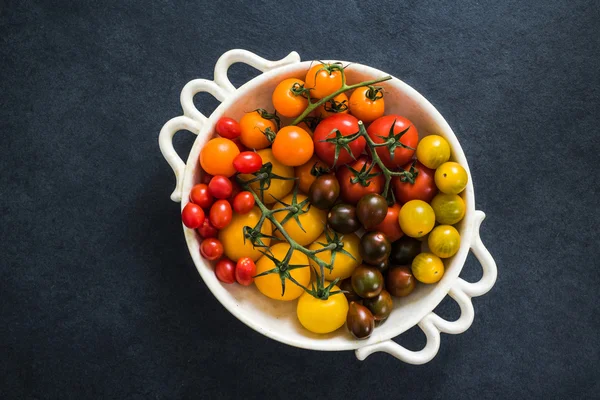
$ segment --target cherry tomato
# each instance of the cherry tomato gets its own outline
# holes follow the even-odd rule
[[[304,201],[308,198],[301,194],[296,194],[296,205],[305,202],[296,218],[292,217],[288,218],[289,212],[278,212],[274,214],[274,218],[281,224],[289,236],[301,245],[306,246],[315,241],[321,234],[325,226],[326,216],[325,212]],[[285,207],[282,203],[292,205],[294,194],[290,194],[274,205],[272,209],[275,210]],[[275,236],[283,239],[282,233],[277,229]]]
[[[438,167],[435,173],[435,182],[440,191],[447,194],[457,194],[461,192],[466,188],[468,180],[468,176],[464,167],[455,162],[447,162]]]
[[[426,167],[419,162],[413,163],[411,162],[403,167],[404,171],[408,172],[409,176],[395,176],[391,179],[395,197],[397,202],[403,204],[411,200],[423,200],[429,204],[438,191],[434,181],[434,171]]]
[[[193,203],[198,205],[204,209],[208,209],[212,204],[214,200],[213,196],[209,192],[207,184],[196,184],[191,190],[190,193],[190,201]]]
[[[329,95],[340,89],[342,86],[342,75],[341,66],[336,64],[317,64],[311,67],[307,73],[305,80],[305,87],[309,89],[311,98],[316,98],[320,99]]]
[[[239,172],[247,174],[256,172],[260,169],[263,163],[262,159],[258,153],[250,151],[246,151],[240,153],[233,161],[234,168]]]
[[[211,180],[208,186],[208,190],[211,195],[218,199],[225,199],[231,196],[233,188],[231,181],[227,177],[220,175],[215,175]]]
[[[221,117],[216,124],[216,132],[221,136],[228,139],[234,139],[240,136],[241,132],[240,124],[235,120],[231,118],[225,117]]]
[[[290,78],[284,80],[277,85],[272,95],[272,101],[276,111],[280,114],[286,117],[293,118],[297,117],[308,107],[308,101],[303,92],[305,82],[296,78]]]
[[[278,131],[272,146],[273,156],[282,164],[288,166],[299,166],[304,164],[310,160],[314,152],[314,146],[312,138],[308,132],[296,126],[287,126]]]
[[[434,211],[437,222],[441,224],[454,225],[463,219],[466,211],[466,206],[464,200],[459,195],[440,193],[435,196],[431,202],[431,205]]]
[[[210,208],[209,216],[211,224],[216,228],[220,230],[226,227],[231,222],[232,218],[232,209],[230,203],[226,200],[217,200]]]
[[[399,221],[402,231],[408,236],[416,238],[422,237],[429,233],[433,228],[435,224],[435,215],[431,206],[422,200],[412,200],[404,204],[399,213]]]
[[[390,168],[408,163],[413,156],[419,139],[417,129],[411,121],[404,117],[399,115],[387,115],[374,120],[367,130],[368,134],[375,143],[382,143],[386,141],[390,134],[393,124],[393,134],[396,138],[401,132],[406,131],[399,139],[399,143],[405,146],[412,148],[412,150],[399,145],[393,150],[393,159],[387,146],[377,147],[376,151],[384,164]]]
[[[380,293],[380,294],[374,297],[363,300],[363,305],[369,309],[374,317],[375,321],[383,321],[388,318],[392,311],[393,307],[393,301],[389,292],[384,289]]]
[[[368,308],[353,301],[350,303],[347,318],[346,325],[351,334],[358,339],[365,339],[370,336],[374,329],[375,320],[371,312]]]
[[[348,278],[341,281],[339,286],[342,291],[344,292],[344,294],[349,302],[353,301],[358,302],[362,300],[354,291],[353,286],[352,288],[351,278]]]
[[[295,174],[297,181],[300,190],[308,195],[311,184],[316,180],[317,175],[324,173],[328,169],[326,165],[314,154],[313,157],[306,163],[302,165],[295,168]]]
[[[353,271],[351,280],[354,291],[362,298],[369,298],[377,296],[380,293],[384,286],[384,281],[383,276],[379,270],[376,267],[364,265],[360,265]]]
[[[356,209],[354,206],[345,204],[337,204],[331,208],[327,216],[328,225],[335,231],[344,234],[352,233],[360,229],[361,225],[356,214]]]
[[[359,249],[360,255],[364,262],[374,265],[380,264],[389,258],[391,250],[391,243],[383,233],[379,232],[367,232],[361,237]]]
[[[354,117],[348,114],[336,114],[321,121],[315,130],[313,137],[315,151],[319,158],[331,167],[346,164],[354,160],[364,151],[366,144],[364,137],[360,137],[349,143],[350,153],[345,148],[340,148],[338,158],[336,163],[335,155],[336,144],[324,140],[335,138],[338,133],[344,136],[351,136],[359,131],[358,120]]]
[[[224,250],[222,243],[218,239],[214,238],[206,238],[201,242],[200,246],[200,250],[202,257],[211,261],[217,260],[222,257]]]
[[[226,258],[223,258],[216,263],[215,268],[215,274],[218,280],[224,283],[231,284],[236,281],[235,276],[235,270],[236,264],[232,261]]]
[[[390,269],[386,277],[386,288],[392,296],[401,297],[407,296],[413,291],[416,286],[416,282],[410,268],[406,266],[401,266]]]
[[[227,177],[234,175],[236,171],[233,165],[233,160],[240,152],[238,148],[233,141],[225,138],[215,138],[208,141],[206,145],[202,149],[200,155],[200,162],[203,170],[212,175],[223,175]]]
[[[323,104],[316,108],[315,113],[321,118],[326,118],[333,115],[340,113],[348,113],[348,98],[343,92],[332,99],[325,102]]]
[[[332,174],[318,176],[309,189],[309,202],[315,207],[322,210],[327,210],[333,206],[339,196],[340,188],[337,178]]]
[[[299,321],[303,327],[312,332],[321,334],[333,332],[343,326],[348,312],[348,302],[344,294],[338,293],[328,296],[327,299],[318,299],[305,291],[300,297],[297,304],[297,316]],[[334,285],[330,292],[339,292],[339,287]],[[329,282],[324,282],[327,287]]]
[[[394,242],[400,238],[404,235],[400,227],[398,218],[401,207],[398,203],[388,207],[387,214],[384,219],[381,223],[369,229],[369,230],[373,231],[377,231],[383,233],[387,237],[390,242]]]
[[[350,164],[339,167],[336,174],[340,184],[341,197],[344,202],[355,205],[363,197],[368,194],[373,193],[381,194],[385,183],[385,179],[380,168],[376,164],[371,168],[372,161],[364,155],[359,157],[356,161]]]
[[[290,280],[293,279],[299,284],[306,287],[309,283],[311,278],[311,272],[308,263],[308,259],[306,255],[297,250],[293,250],[288,265],[304,265],[304,267],[288,270],[289,278],[284,278],[285,286],[285,290],[282,295],[282,276],[278,273],[272,273],[255,277],[255,284],[258,290],[264,295],[275,300],[288,301],[296,299],[304,293],[303,288]],[[269,252],[271,256],[278,260],[283,260],[290,249],[289,243],[277,243],[270,248]],[[256,267],[255,276],[274,269],[277,265],[268,257],[263,255],[256,263]]]
[[[349,106],[351,114],[353,115],[367,124],[384,115],[384,111],[385,105],[383,97],[383,89],[372,86],[364,86],[356,89],[350,97]]]
[[[267,179],[262,181],[265,184],[261,191],[261,181],[254,181],[250,186],[256,192],[266,205],[276,202],[276,199],[281,199],[291,192],[294,186],[294,180],[274,179]],[[262,149],[257,152],[260,156],[264,164],[271,163],[272,168],[271,172],[281,177],[288,178],[294,178],[294,168],[282,164],[275,158],[271,149]],[[255,178],[255,175],[244,174],[239,177],[245,181]]]
[[[185,226],[191,229],[199,228],[203,223],[205,219],[205,214],[203,210],[199,205],[192,203],[188,203],[182,211],[182,221]]]
[[[443,276],[445,271],[443,262],[439,257],[431,253],[424,252],[420,254],[413,260],[411,269],[414,276],[419,282],[429,284],[438,282]]]
[[[250,149],[264,149],[272,144],[266,135],[269,134],[275,135],[278,129],[274,119],[268,119],[263,116],[270,116],[270,114],[261,112],[263,111],[253,111],[245,114],[240,120],[241,132],[240,139],[243,145]]]
[[[411,261],[421,252],[422,242],[419,240],[408,236],[404,236],[396,241],[392,243],[392,247],[390,256],[389,261],[394,265],[410,265]]]
[[[251,258],[247,257],[243,257],[238,260],[236,265],[235,272],[236,281],[240,284],[244,286],[248,286],[252,284],[255,278],[253,278],[256,274],[256,266],[254,262]]]
[[[209,174],[202,170],[201,172],[201,176],[200,183],[207,185],[209,184],[211,179],[212,179],[213,175]]]
[[[206,218],[201,226],[197,228],[197,232],[199,233],[202,238],[206,238],[217,237],[218,233],[218,231],[210,222],[210,218]]]
[[[367,230],[368,230],[384,221],[387,215],[388,207],[386,199],[380,195],[373,192],[362,197],[358,203],[356,208],[357,216],[359,220]]]
[[[231,223],[226,227],[218,232],[219,240],[223,243],[224,247],[225,255],[232,260],[237,260],[243,257],[248,257],[253,260],[257,260],[263,255],[260,247],[255,247],[249,239],[245,238],[244,233],[244,227],[255,227],[259,221],[261,216],[261,212],[259,208],[255,206],[251,211],[245,214],[234,214]],[[266,219],[261,228],[260,232],[268,237],[263,237],[261,240],[265,246],[269,245],[271,241],[270,237],[272,233],[272,226],[270,221]]]
[[[315,256],[330,265],[333,269],[324,268],[324,275],[326,280],[333,280],[337,278],[345,279],[351,276],[354,269],[363,262],[359,252],[360,242],[360,238],[355,234],[347,234],[340,237],[340,241],[343,247],[344,252],[336,251],[332,254],[332,250],[327,250],[316,253]],[[325,247],[322,245],[328,243],[326,234],[323,234],[312,243],[308,248],[315,251]],[[310,258],[309,262],[316,271],[319,276],[321,275],[320,266]],[[335,253],[335,258],[332,257]]]
[[[449,225],[439,225],[432,230],[428,237],[428,245],[431,252],[441,258],[448,258],[453,256],[459,251],[461,240],[459,232],[453,227]]]
[[[248,191],[239,192],[235,197],[233,201],[233,208],[236,213],[241,214],[245,214],[251,211],[255,204],[255,200],[252,194]]]
[[[421,139],[417,147],[416,154],[419,161],[428,168],[435,169],[449,160],[451,152],[449,144],[443,137],[436,135],[430,135]]]

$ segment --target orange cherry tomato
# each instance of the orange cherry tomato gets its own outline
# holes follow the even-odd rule
[[[348,113],[348,98],[345,93],[341,93],[330,100],[325,102],[321,106],[317,107],[316,111],[317,115],[322,118],[326,118],[332,115],[340,113]]]
[[[351,114],[361,120],[365,123],[369,123],[384,115],[385,104],[384,102],[382,89],[371,86],[364,86],[356,89],[350,97],[349,106]]]
[[[267,137],[267,133],[274,135],[277,131],[276,119],[268,119],[263,116],[268,116],[271,114],[260,112],[263,110],[257,110],[245,114],[240,121],[241,132],[240,139],[243,145],[250,149],[262,149],[268,147],[271,143]]]
[[[296,126],[286,126],[279,131],[276,137],[272,147],[274,157],[282,164],[288,166],[299,166],[308,162],[313,155],[314,151],[314,146],[313,141],[309,133],[302,129]]]
[[[202,169],[209,174],[214,175],[222,175],[228,177],[234,175],[236,171],[233,165],[233,160],[240,152],[238,148],[233,141],[225,138],[213,138],[207,142],[205,146],[202,148],[199,159]]]
[[[276,111],[285,117],[294,118],[300,115],[308,106],[308,101],[303,92],[304,86],[304,81],[296,78],[290,78],[284,80],[277,85],[272,95],[272,101]]]
[[[322,161],[315,155],[312,156],[310,160],[306,163],[302,165],[295,168],[295,176],[298,178],[297,181],[300,190],[308,195],[311,184],[316,180],[317,176],[311,173],[314,166],[317,169],[323,170],[328,169],[327,165]]]
[[[310,94],[311,98],[323,98],[333,93],[342,87],[342,76],[341,65],[333,64],[317,64],[311,67],[307,73],[305,81],[305,87],[310,90]]]

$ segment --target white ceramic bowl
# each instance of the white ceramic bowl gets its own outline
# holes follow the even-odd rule
[[[419,93],[399,79],[394,78],[381,84],[385,88],[386,102],[386,114],[401,114],[410,119],[417,127],[421,137],[433,133],[446,137],[452,148],[452,159],[463,165],[469,174],[469,183],[463,194],[467,209],[465,217],[458,226],[462,240],[460,249],[454,257],[445,261],[446,272],[441,281],[433,285],[418,285],[416,290],[406,298],[394,300],[394,309],[387,321],[375,330],[369,339],[361,341],[355,339],[343,328],[331,334],[319,335],[310,333],[299,324],[295,313],[296,302],[280,302],[269,299],[258,292],[257,288],[222,284],[216,279],[212,265],[199,255],[199,237],[195,231],[183,227],[190,254],[203,280],[214,295],[233,315],[253,329],[277,341],[301,348],[327,351],[354,350],[360,360],[375,352],[384,351],[406,362],[416,364],[426,363],[434,357],[440,347],[440,332],[459,334],[469,328],[474,318],[474,311],[471,298],[486,293],[495,283],[497,272],[495,262],[480,240],[479,227],[485,216],[483,212],[475,210],[474,192],[467,161],[455,134],[440,113]],[[271,95],[278,82],[289,77],[304,77],[311,62],[301,62],[298,54],[294,51],[282,60],[271,62],[245,50],[231,50],[220,57],[215,67],[214,81],[199,79],[189,82],[183,89],[180,97],[184,115],[172,119],[165,124],[160,133],[159,142],[162,153],[175,172],[177,185],[170,199],[181,202],[182,208],[187,204],[190,190],[199,180],[201,172],[198,157],[201,149],[213,133],[216,121],[224,115],[239,120],[245,112],[259,108],[271,108]],[[227,73],[228,67],[237,61],[248,64],[264,72],[237,89],[228,80]],[[418,324],[426,335],[427,343],[421,351],[410,351],[390,340]],[[198,135],[185,164],[173,149],[172,137],[179,130],[188,130]],[[483,278],[476,283],[468,283],[458,276],[471,249],[483,267]],[[353,63],[346,71],[348,84],[389,75],[371,67]],[[436,315],[433,310],[448,293],[460,306],[461,316],[455,321],[449,322]],[[222,103],[208,118],[195,108],[193,97],[198,92],[209,92]]]

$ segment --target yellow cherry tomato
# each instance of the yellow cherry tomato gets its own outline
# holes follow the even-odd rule
[[[263,117],[260,111],[256,111],[248,112],[240,119],[240,130],[241,128],[240,140],[243,145],[250,149],[263,149],[272,145],[265,133],[272,132],[273,136],[277,131],[277,126],[273,119],[268,119]]]
[[[297,316],[303,327],[312,332],[322,334],[333,332],[345,324],[348,311],[348,301],[343,293],[338,293],[330,296],[325,300],[316,298],[305,291],[299,298],[297,306]],[[331,290],[332,292],[341,290],[337,286],[333,286]],[[325,281],[326,288],[330,284]]]
[[[311,98],[316,98],[320,99],[329,95],[342,88],[342,71],[340,71],[341,66],[330,64],[320,64],[320,63],[311,67],[307,73],[305,80],[305,87],[309,89]]]
[[[260,181],[253,182],[251,185],[252,189],[259,195],[265,204],[271,204],[275,202],[275,198],[281,199],[292,191],[294,184],[294,180],[285,180],[274,178],[270,180],[270,186],[262,192],[260,190]],[[256,152],[262,159],[263,165],[269,162],[272,164],[272,173],[285,178],[294,178],[294,168],[292,167],[283,165],[275,158],[271,149],[263,149]],[[240,178],[247,181],[255,177],[254,175],[248,174],[241,174]]]
[[[308,106],[308,101],[302,92],[305,82],[296,78],[290,78],[284,80],[277,85],[272,95],[272,102],[277,112],[285,117],[294,118],[300,115]]]
[[[421,139],[417,147],[416,154],[418,159],[422,164],[431,169],[435,169],[449,160],[451,152],[448,142],[442,137],[438,135],[430,135]]]
[[[304,289],[296,284],[288,278],[284,278],[285,284],[285,290],[283,296],[281,278],[279,273],[272,273],[255,278],[254,281],[259,291],[266,296],[276,300],[288,301],[298,298],[304,293]],[[288,271],[289,275],[297,282],[307,288],[310,281],[311,273],[307,256],[299,251],[294,250],[290,259],[287,265],[306,265],[306,267],[292,269]],[[269,255],[282,262],[290,248],[289,243],[279,243],[272,246],[269,250]],[[275,262],[263,254],[256,264],[256,275],[272,270],[276,267]]]
[[[460,247],[461,239],[459,232],[453,227],[449,225],[439,225],[432,230],[428,237],[428,244],[431,252],[441,258],[448,258],[454,256],[458,251]]]
[[[437,283],[443,276],[445,271],[443,262],[439,257],[431,253],[424,252],[416,256],[412,263],[412,272],[414,276],[418,281],[427,284]]]
[[[261,213],[259,207],[254,207],[251,211],[245,214],[234,213],[231,221],[229,225],[219,231],[219,239],[223,246],[225,256],[236,262],[239,258],[248,257],[255,261],[259,259],[262,255],[258,248],[254,248],[253,244],[249,240],[244,238],[243,228],[247,226],[254,228],[260,219]],[[272,226],[270,220],[265,220],[260,231],[265,235],[271,235],[272,231]],[[268,246],[270,243],[270,238],[262,238],[263,243]]]
[[[431,205],[434,211],[437,222],[441,224],[453,225],[462,220],[466,211],[465,201],[459,195],[451,194],[439,193],[431,200]]]
[[[301,226],[298,223],[295,218],[291,217],[282,225],[289,236],[301,245],[305,246],[315,241],[322,233],[326,224],[326,212],[310,205],[311,204],[307,201],[301,208],[302,212],[298,216]],[[282,211],[274,214],[275,219],[281,223],[289,213],[289,211]],[[307,200],[307,196],[300,194],[296,194],[296,204],[299,204]],[[293,193],[280,200],[286,204],[291,205],[293,201]],[[275,210],[285,207],[284,205],[278,202],[272,209]],[[281,232],[277,230],[274,235],[283,239]]]
[[[351,114],[366,124],[371,122],[384,115],[385,104],[384,102],[382,89],[371,86],[365,86],[356,89],[350,97],[349,106]]]
[[[238,148],[234,142],[225,138],[213,138],[207,142],[205,146],[202,148],[199,159],[202,169],[206,172],[212,175],[223,175],[229,177],[235,174],[236,171],[233,165],[233,160],[240,152]]]
[[[352,233],[343,235],[341,241],[343,244],[343,249],[353,256],[351,257],[341,252],[336,252],[332,270],[325,268],[324,273],[325,279],[332,281],[337,278],[345,279],[351,276],[355,268],[363,262],[359,251],[360,243],[360,239],[356,234]],[[317,250],[325,246],[319,243],[327,243],[326,234],[322,234],[315,242],[309,246],[309,250]],[[316,253],[316,257],[331,265],[332,252],[329,250]],[[320,269],[317,263],[311,259],[309,259],[310,264],[314,267],[320,276]]]
[[[446,162],[438,167],[435,173],[435,181],[436,185],[441,192],[449,194],[457,194],[461,192],[467,187],[468,177],[466,170],[459,164],[455,162]]]
[[[340,113],[348,113],[348,97],[343,92],[332,99],[327,101],[321,105],[315,110],[317,115],[324,119],[332,115]]]
[[[411,200],[403,205],[400,210],[398,217],[401,229],[406,235],[415,238],[419,238],[428,234],[433,228],[435,224],[435,215],[431,206],[427,203],[421,200]]]
[[[306,163],[302,165],[295,168],[295,175],[298,179],[297,180],[300,190],[308,195],[311,184],[316,180],[316,176],[311,173],[313,167],[324,169],[328,166],[315,155],[313,157]]]
[[[273,155],[281,164],[289,166],[299,166],[304,164],[310,160],[314,152],[314,146],[312,138],[308,132],[297,126],[285,126],[277,134],[272,146]]]

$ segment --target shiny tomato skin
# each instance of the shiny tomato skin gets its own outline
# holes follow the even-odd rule
[[[247,257],[243,257],[238,260],[236,264],[235,273],[236,281],[240,284],[244,286],[248,286],[252,284],[254,280],[254,275],[256,275],[256,266],[254,262],[251,258]]]
[[[221,136],[228,139],[234,139],[240,136],[241,132],[241,128],[239,123],[235,120],[231,118],[227,117],[222,117],[217,121],[216,128],[217,133]]]
[[[404,204],[412,200],[421,200],[430,203],[431,201],[438,192],[434,177],[435,175],[435,171],[426,167],[419,162],[415,162],[414,169],[418,172],[413,184],[407,181],[403,182],[401,178],[396,176],[392,178],[392,185],[396,201],[401,204]],[[412,163],[410,163],[402,167],[405,171],[410,171]]]
[[[346,164],[356,159],[364,151],[366,144],[364,137],[360,137],[349,143],[350,153],[345,149],[340,150],[337,162],[335,160],[335,151],[336,145],[333,143],[325,142],[326,139],[332,138],[336,135],[335,130],[339,130],[342,136],[351,136],[359,131],[358,121],[355,117],[348,114],[335,114],[321,121],[315,130],[313,136],[315,151],[319,158],[331,167]]]
[[[261,168],[263,163],[261,157],[258,153],[251,151],[243,151],[233,159],[233,164],[236,171],[241,173],[248,174],[256,172]]]
[[[209,214],[209,218],[212,225],[216,228],[220,230],[226,227],[231,222],[232,218],[232,209],[230,203],[226,200],[221,199],[216,201],[211,207]]]
[[[201,226],[205,219],[205,214],[203,210],[199,205],[192,203],[188,203],[184,208],[181,215],[183,224],[187,227],[191,229],[195,229]]]
[[[255,200],[252,194],[248,191],[243,191],[238,193],[233,200],[233,208],[236,213],[241,214],[245,214],[251,211],[255,204]]]
[[[233,188],[231,181],[226,177],[221,175],[217,175],[213,177],[208,185],[208,190],[211,195],[218,199],[225,199],[231,196]]]
[[[222,257],[224,250],[223,245],[218,239],[214,238],[206,238],[201,242],[200,247],[200,252],[203,258],[212,261],[216,260]]]
[[[213,204],[214,200],[213,196],[209,193],[208,186],[209,185],[201,183],[196,185],[191,189],[189,198],[191,202],[198,205],[204,209],[207,209]]]
[[[400,227],[399,220],[398,218],[401,207],[399,204],[394,204],[388,207],[387,214],[383,221],[379,224],[369,229],[371,231],[377,231],[383,233],[387,237],[390,242],[394,242],[399,239],[404,235]]]
[[[349,166],[344,165],[338,168],[336,175],[340,185],[340,194],[343,201],[349,204],[356,205],[361,198],[366,195],[372,193],[381,194],[385,183],[385,177],[381,174],[371,178],[366,181],[367,186],[364,186],[359,182],[352,183],[352,179],[356,177],[355,173],[350,170],[348,166],[352,167],[355,171],[360,171],[366,163],[366,171],[373,162],[365,155],[359,157],[356,161],[348,165]],[[381,173],[381,169],[376,165],[371,170],[371,174]]]
[[[404,117],[399,115],[386,115],[375,120],[368,127],[367,132],[371,139],[376,143],[382,143],[386,140],[380,136],[388,137],[392,124],[394,124],[394,135],[397,135],[409,127],[408,131],[399,139],[401,143],[416,150],[419,138],[417,129],[411,121]],[[390,168],[408,163],[416,151],[399,146],[394,151],[394,157],[392,158],[388,148],[384,146],[376,148],[377,153],[385,165]]]
[[[215,268],[215,274],[218,280],[224,283],[231,284],[236,282],[235,273],[235,268],[236,264],[232,261],[226,258],[223,258],[216,263]]]
[[[202,238],[212,238],[217,237],[218,233],[218,231],[210,222],[210,218],[206,218],[201,226],[197,228],[197,231]]]

